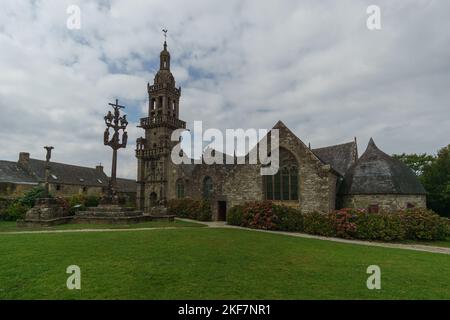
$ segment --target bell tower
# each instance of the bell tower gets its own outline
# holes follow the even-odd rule
[[[168,184],[171,183],[170,174],[170,170],[172,166],[172,162],[170,157],[172,148],[177,142],[171,142],[171,135],[174,130],[186,128],[186,122],[179,120],[179,102],[181,94],[181,88],[175,87],[175,80],[170,70],[170,54],[167,48],[167,41],[165,40],[163,45],[163,49],[160,54],[160,67],[154,78],[153,85],[147,84],[147,88],[149,100],[148,109],[148,117],[141,118],[139,127],[145,129],[145,137],[137,138],[136,153],[138,164],[137,180],[138,184],[137,193],[137,206],[139,210],[149,211],[152,207],[165,204],[168,197]],[[162,30],[166,33],[168,30]]]

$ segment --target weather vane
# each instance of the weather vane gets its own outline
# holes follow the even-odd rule
[[[165,41],[167,40],[167,34],[168,30],[166,29],[162,29],[163,33],[164,33]]]

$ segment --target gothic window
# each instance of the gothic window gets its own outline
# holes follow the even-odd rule
[[[211,177],[207,176],[203,179],[203,190],[202,195],[203,193],[203,198],[207,199],[211,197],[213,190],[213,182]]]
[[[183,180],[179,179],[177,182],[176,188],[177,192],[177,198],[180,199],[184,198],[185,196],[185,186]]]
[[[297,167],[293,166],[290,170],[290,194],[291,192],[290,199],[293,200],[298,200],[298,171]]]
[[[288,168],[284,167],[283,169],[282,167],[281,177],[282,175],[282,189],[281,187],[282,193],[282,200],[290,200],[290,183],[289,179],[290,171]]]
[[[299,181],[298,176],[298,165],[294,156],[287,150],[280,148],[279,156],[280,158],[280,168],[276,174],[272,176],[265,176],[263,177],[265,192],[265,200],[279,200],[286,201],[299,199],[298,192]]]

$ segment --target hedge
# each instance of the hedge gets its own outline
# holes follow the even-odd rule
[[[167,212],[172,215],[183,218],[187,218],[202,221],[211,221],[212,219],[211,207],[209,201],[199,200],[195,200],[188,198],[185,199],[169,200],[167,204]]]
[[[431,210],[418,208],[402,210],[391,212],[369,213],[364,210],[346,209],[337,210],[327,214],[318,212],[303,213],[298,209],[275,204],[269,201],[258,201],[247,203],[241,206],[232,207],[227,214],[227,224],[259,229],[302,232],[315,235],[353,239],[388,241],[415,240],[444,240],[450,236],[450,224],[448,219],[442,218]]]

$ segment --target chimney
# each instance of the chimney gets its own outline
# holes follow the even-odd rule
[[[100,164],[101,165],[97,165],[96,168],[95,168],[98,173],[104,173],[104,167]]]
[[[30,157],[30,153],[24,152],[20,152],[19,155],[19,164],[24,166],[27,167],[29,163]]]

